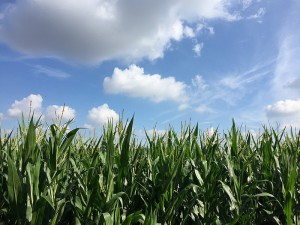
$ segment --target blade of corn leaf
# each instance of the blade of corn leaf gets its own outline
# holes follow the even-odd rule
[[[66,135],[66,136],[62,144],[61,145],[60,151],[62,152],[66,152],[65,151],[69,146],[70,148],[70,146],[72,142],[75,137],[76,133],[78,132],[79,128],[77,128],[72,130]]]
[[[141,210],[139,211],[128,215],[122,224],[123,225],[130,225],[138,222],[143,223],[145,219],[144,213],[143,215]]]
[[[125,177],[127,176],[129,164],[129,160],[130,142],[134,118],[133,116],[131,120],[132,121],[130,121],[125,133],[125,137],[123,141],[122,146],[120,158],[120,165],[118,177],[118,191],[121,191]]]
[[[222,185],[223,189],[226,193],[230,199],[230,205],[231,205],[230,209],[233,210],[238,208],[237,201],[234,196],[229,186],[220,180],[220,181]]]
[[[32,117],[29,124],[25,141],[24,149],[22,149],[22,173],[25,171],[27,163],[29,159],[33,160],[33,153],[35,148],[36,142],[36,133],[35,131],[36,127],[33,121],[33,117]]]
[[[8,171],[8,176],[7,187],[9,200],[12,206],[12,210],[15,212],[18,217],[21,217],[22,208],[24,207],[23,202],[23,198],[22,200],[23,195],[22,191],[21,180],[16,167],[9,155],[7,155]]]
[[[113,225],[113,219],[111,215],[107,212],[106,212],[102,214],[105,222],[105,225]]]

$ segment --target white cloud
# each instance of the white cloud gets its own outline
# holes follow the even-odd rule
[[[233,90],[238,89],[242,89],[246,87],[246,86],[256,82],[262,79],[271,72],[268,70],[260,68],[253,68],[253,69],[240,74],[238,74],[230,75],[226,76],[220,80],[220,84],[229,88]]]
[[[113,122],[117,122],[119,118],[119,116],[112,108],[111,110],[107,104],[104,104],[100,106],[96,108],[97,107],[92,108],[88,113],[88,120],[92,123],[100,126],[104,125],[108,123],[108,121],[113,120]],[[91,127],[91,125],[86,124],[87,127]]]
[[[70,120],[75,118],[75,110],[71,108],[68,106],[64,106],[50,105],[52,106],[48,106],[46,112],[47,110],[47,114],[48,118],[52,119],[56,119],[62,117],[63,120]]]
[[[45,75],[50,77],[59,78],[67,78],[71,76],[70,74],[62,71],[47,67],[46,67],[39,65],[35,65],[34,68],[35,73]]]
[[[277,101],[275,104],[267,106],[267,113],[268,117],[281,117],[292,116],[298,114],[300,117],[300,99],[296,100],[287,99],[285,100]]]
[[[252,4],[252,0],[244,0],[242,1],[243,9],[244,10],[251,6]]]
[[[191,106],[187,103],[183,103],[178,106],[178,110],[184,110],[190,107]]]
[[[242,132],[242,134],[244,137],[248,137],[246,136],[249,135],[251,136],[256,140],[260,137],[262,133],[261,134],[260,130],[249,129],[249,130]]]
[[[177,20],[173,25],[172,28],[171,33],[170,33],[172,38],[177,41],[181,40],[183,36],[183,29],[184,29],[181,21]]]
[[[300,42],[299,17],[299,13],[300,1],[292,1],[289,13],[283,24],[283,26],[280,30],[278,36],[279,43],[278,44],[279,51],[277,57],[274,78],[272,82],[272,88],[270,91],[272,95],[276,100],[285,99],[298,99],[300,96],[300,84],[299,80],[300,76],[300,65],[299,61],[300,55]]]
[[[272,91],[276,96],[278,98],[298,98],[299,94],[300,82],[299,83],[300,69],[299,59],[300,55],[300,40],[299,42],[300,35],[295,34],[297,35],[293,35],[285,37],[281,43],[279,52],[276,63],[275,75],[272,83],[273,87]]]
[[[254,14],[247,17],[249,19],[258,19],[259,23],[260,22],[262,21],[260,19],[264,16],[266,11],[265,8],[259,8],[257,12]]]
[[[193,50],[197,56],[201,56],[201,52],[204,46],[204,43],[198,43],[194,45]]]
[[[204,76],[196,75],[195,78],[192,79],[192,84],[197,90],[198,91],[203,91],[208,88],[208,86],[205,81],[203,77]]]
[[[295,127],[300,128],[300,99],[295,100],[287,99],[283,100],[275,102],[276,103],[272,105],[268,105],[266,109],[267,117],[272,121],[278,122],[282,126],[291,126]]]
[[[2,121],[4,116],[3,117],[3,113],[0,113],[0,124],[1,122]]]
[[[248,70],[238,72],[231,72],[227,74],[221,74],[213,79],[205,80],[203,76],[198,75],[193,78],[191,83],[192,83],[189,94],[190,98],[191,98],[190,105],[195,111],[199,105],[212,105],[219,101],[223,101],[231,106],[235,106],[237,102],[246,98],[253,99],[253,96],[257,94],[257,90],[261,87],[261,81],[266,80],[271,74],[271,70],[274,64],[274,60],[270,60],[250,67]],[[197,110],[203,111],[203,107]],[[265,97],[264,94],[260,99]],[[257,98],[254,102],[258,102]],[[213,108],[211,112],[215,112]]]
[[[79,62],[96,64],[104,60],[116,58],[131,59],[139,59],[144,58],[155,59],[163,56],[165,50],[172,40],[180,41],[184,36],[189,37],[193,36],[189,29],[185,29],[183,24],[196,22],[205,19],[223,19],[229,21],[240,19],[237,15],[230,13],[232,0],[167,0],[163,1],[157,0],[136,1],[126,0],[65,0],[62,5],[62,0],[23,0],[8,4],[0,13],[1,18],[0,41],[23,53],[34,56],[54,56]]]
[[[205,135],[208,137],[212,137],[216,132],[216,130],[212,127],[208,128],[205,132]]]
[[[145,132],[149,135],[147,136],[151,137],[156,136],[156,137],[158,136],[162,136],[166,134],[167,130],[161,129],[160,129],[152,128],[154,129],[150,129]]]
[[[174,1],[170,1],[177,9],[178,15],[182,18],[189,21],[197,19],[210,19],[219,18],[224,19],[230,21],[234,21],[240,19],[239,15],[228,12],[231,5],[232,7],[233,1],[227,0],[212,0],[208,1],[204,0],[189,0],[183,1],[179,0],[177,1],[172,0]]]
[[[186,37],[191,37],[189,38],[195,37],[195,34],[192,28],[188,26],[185,26],[183,32]]]
[[[298,91],[300,91],[299,89],[300,87],[300,78],[296,78],[292,81],[287,83],[285,87],[295,89]]]
[[[85,124],[84,123],[83,128],[88,129],[94,129],[95,127],[93,125],[89,124]]]
[[[31,112],[31,116],[34,112],[35,117],[38,117],[42,115],[42,111],[41,113],[42,107],[42,103],[43,99],[41,95],[38,95],[32,94],[26,97],[21,100],[15,100],[15,101],[8,110],[8,115],[12,117],[19,118],[22,116],[22,112],[25,118],[27,118]]]
[[[130,65],[128,69],[122,70],[118,68],[115,68],[112,77],[105,77],[103,84],[106,93],[115,94],[125,94],[132,97],[139,97],[149,99],[156,103],[169,100],[177,102],[183,104],[188,101],[188,97],[186,91],[187,85],[182,82],[176,81],[174,77],[168,77],[164,78],[157,74],[145,74],[144,69],[135,65]]]
[[[214,28],[210,26],[207,26],[209,25],[202,23],[198,23],[200,24],[197,24],[196,28],[196,32],[199,33],[203,33],[207,32],[212,35],[215,34]]]
[[[195,110],[196,112],[201,113],[209,112],[213,112],[213,110],[207,106],[205,105],[202,105],[198,106]]]

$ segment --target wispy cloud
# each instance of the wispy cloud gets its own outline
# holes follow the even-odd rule
[[[205,91],[209,86],[204,79],[204,77],[200,75],[196,75],[192,80],[192,86],[194,87],[193,92],[198,93]]]
[[[242,4],[243,10],[247,9],[248,8],[252,5],[253,1],[254,0],[242,0]]]
[[[35,65],[34,68],[35,73],[38,74],[45,75],[51,77],[63,79],[71,77],[71,74],[64,72],[60,70],[54,69],[52,68],[39,65]]]
[[[214,28],[211,26],[206,25],[208,24],[203,23],[199,23],[198,25],[197,23],[196,29],[196,33],[198,33],[202,34],[207,33],[213,35],[215,34]]]
[[[173,121],[177,119],[182,118],[185,114],[186,116],[186,113],[182,113],[178,114],[178,112],[176,115],[169,118],[163,121],[162,120],[162,124],[168,124]]]
[[[248,69],[239,73],[236,72],[225,75],[220,80],[218,76],[208,80],[203,76],[197,75],[191,80],[191,84],[189,86],[188,96],[189,96],[188,106],[185,111],[180,113],[176,110],[168,110],[157,117],[169,117],[161,123],[165,124],[185,116],[187,112],[194,112],[199,114],[205,114],[211,120],[217,120],[223,116],[228,115],[228,118],[236,117],[239,121],[247,123],[251,127],[257,127],[267,121],[264,109],[266,97],[271,93],[266,92],[267,87],[272,77],[272,72],[274,69],[276,59],[272,59],[252,66]],[[220,110],[220,104],[223,104],[224,107],[234,109],[235,112],[225,110],[225,111]],[[246,106],[240,107],[239,101],[246,101],[249,103]]]
[[[251,84],[260,80],[270,73],[272,71],[270,70],[266,70],[264,71],[253,71],[240,74],[231,75],[227,76],[220,80],[220,84],[229,88],[233,90],[238,89],[245,89],[246,86]]]
[[[199,101],[205,100],[205,102],[210,101],[209,104],[218,100],[222,100],[232,105],[238,100],[243,98],[247,92],[256,90],[256,84],[267,77],[271,75],[275,60],[269,60],[264,63],[260,63],[251,67],[247,70],[240,72],[226,73],[229,75],[223,75],[222,79],[216,78],[214,80],[210,80],[211,84],[204,81],[206,80],[200,81],[205,84],[205,90],[198,94],[198,96],[194,98],[197,105]]]
[[[300,77],[300,66],[299,62],[300,56],[300,47],[299,14],[298,10],[300,6],[300,1],[293,1],[292,7],[288,17],[284,23],[284,25],[279,31],[279,40],[278,44],[279,52],[276,61],[276,67],[272,84],[272,93],[274,93],[274,97],[276,100],[289,99],[296,99],[300,97]]]
[[[289,97],[290,98],[297,97],[299,93],[295,87],[300,82],[298,82],[300,74],[300,66],[299,62],[300,54],[300,40],[299,42],[300,35],[294,35],[285,38],[281,43],[279,53],[276,64],[275,76],[273,82],[273,88],[277,93],[278,97],[285,98]],[[300,86],[297,87],[300,88]]]
[[[262,123],[262,121],[267,122],[264,108],[266,103],[266,99],[270,93],[266,92],[267,88],[272,77],[272,72],[274,69],[275,59],[270,60],[266,60],[265,63],[259,63],[250,67],[250,68],[240,72],[228,73],[221,78],[217,77],[206,80],[204,76],[200,80],[200,87],[205,87],[201,91],[197,92],[193,90],[192,93],[198,93],[195,95],[191,95],[190,107],[188,107],[199,114],[205,114],[205,116],[211,120],[218,120],[223,117],[234,118],[254,128],[259,127]],[[227,110],[222,110],[223,106]]]
[[[262,19],[266,12],[266,9],[264,8],[259,8],[256,13],[251,15],[246,18],[249,19],[254,19],[261,23],[262,21]]]
[[[199,106],[195,108],[195,111],[199,113],[212,112],[214,111],[209,107],[205,105],[199,105]]]

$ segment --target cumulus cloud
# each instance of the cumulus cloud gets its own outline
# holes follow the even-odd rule
[[[300,99],[294,100],[290,99],[286,99],[286,100],[277,101],[272,105],[268,105],[266,109],[266,112],[268,117],[271,121],[275,121],[279,123],[280,123],[281,126],[291,126],[295,127],[300,128]]]
[[[158,74],[145,74],[144,69],[135,65],[130,65],[128,69],[122,70],[118,68],[115,68],[112,77],[105,77],[103,84],[105,92],[111,94],[124,94],[133,97],[138,97],[145,98],[157,103],[168,100],[177,102],[181,104],[185,104],[188,100],[188,97],[186,91],[187,85],[182,82],[176,81],[174,77],[168,77],[164,78]]]
[[[155,59],[163,56],[165,50],[172,40],[180,41],[184,37],[193,37],[193,32],[183,24],[196,22],[205,19],[223,19],[229,21],[236,20],[240,17],[230,12],[233,0],[167,0],[163,1],[157,0],[136,1],[126,0],[65,0],[62,5],[61,0],[23,0],[8,3],[0,13],[0,41],[25,54],[36,56],[54,56],[74,60],[79,62],[96,64],[104,60],[116,58],[133,59],[139,59],[144,58]]]
[[[296,115],[300,115],[300,99],[296,100],[294,100],[289,99],[285,100],[277,101],[275,104],[267,106],[267,113],[268,117],[284,117]]]
[[[88,120],[92,123],[96,125],[102,126],[108,123],[108,121],[113,120],[113,122],[117,122],[119,118],[119,116],[112,108],[111,110],[107,104],[100,105],[102,106],[92,108],[88,113]],[[86,124],[86,126],[92,127],[91,126],[91,125]]]
[[[15,100],[14,102],[8,110],[8,115],[12,117],[19,118],[22,116],[22,112],[24,116],[26,118],[31,112],[31,116],[33,112],[36,117],[38,117],[42,115],[41,109],[42,111],[42,105],[43,99],[41,95],[38,95],[32,94],[26,97],[21,100]]]
[[[0,124],[3,119],[3,113],[0,113]]]
[[[202,43],[198,43],[194,45],[193,50],[195,52],[196,56],[201,56],[201,52],[204,46],[204,44]]]
[[[70,120],[75,118],[75,110],[68,106],[64,106],[52,105],[50,106],[48,106],[46,110],[47,114],[47,117],[51,119],[62,118],[64,120]]]

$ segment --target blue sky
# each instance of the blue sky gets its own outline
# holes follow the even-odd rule
[[[61,112],[64,105],[64,121],[74,117],[74,126],[90,128],[100,127],[105,124],[109,117],[117,120],[122,111],[125,118],[130,118],[134,113],[136,130],[149,129],[156,125],[157,129],[164,130],[171,124],[175,129],[183,121],[198,122],[203,130],[211,127],[225,129],[230,128],[232,117],[239,124],[246,125],[248,129],[258,129],[263,124],[274,124],[278,123],[282,126],[300,126],[300,0],[164,0],[64,0],[1,0],[0,6],[0,121],[2,128],[11,129],[16,126],[22,112],[28,116],[30,108],[38,115],[42,115],[45,121],[49,121]]]

